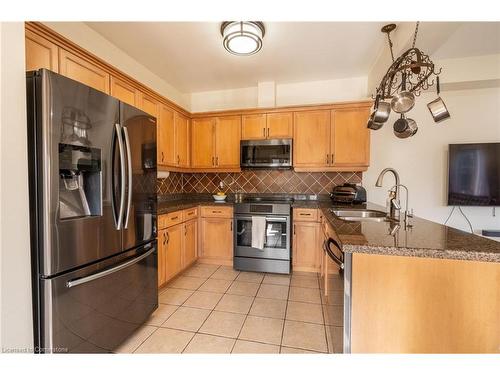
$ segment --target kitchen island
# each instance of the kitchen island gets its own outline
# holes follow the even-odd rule
[[[351,222],[340,219],[330,212],[327,205],[319,205],[324,219],[344,251],[344,352],[351,353],[500,353],[500,243],[491,240],[419,218],[410,218],[410,227],[391,221],[376,222],[372,221]],[[365,208],[384,211],[383,207],[368,203]]]

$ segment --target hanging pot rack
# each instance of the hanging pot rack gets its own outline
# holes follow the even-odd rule
[[[415,96],[419,96],[423,90],[426,90],[435,84],[435,79],[432,77],[441,74],[441,68],[437,71],[430,57],[415,47],[416,40],[418,32],[419,22],[417,22],[415,29],[412,47],[406,51],[396,59],[394,59],[393,49],[393,45],[390,34],[397,26],[394,24],[389,24],[384,26],[381,31],[387,34],[389,47],[393,62],[382,79],[376,90],[376,95],[379,95],[381,100],[389,99],[402,90],[402,87],[406,87],[406,91],[412,92]]]

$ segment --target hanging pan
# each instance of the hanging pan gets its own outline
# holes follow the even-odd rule
[[[367,123],[367,127],[373,130],[379,130],[388,119],[390,114],[391,109],[390,108],[390,104],[386,102],[380,101],[380,95],[377,95],[374,106],[374,108]]]
[[[411,92],[406,90],[406,73],[402,73],[401,92],[394,95],[391,101],[391,107],[395,112],[400,113],[405,113],[411,110],[415,103],[415,95]]]
[[[412,136],[416,134],[418,127],[416,123],[413,119],[409,118],[405,118],[404,114],[401,114],[401,117],[395,122],[393,126],[394,134],[399,138],[407,138]]]
[[[450,114],[444,102],[439,95],[440,91],[439,76],[436,77],[437,88],[437,92],[438,98],[434,100],[427,104],[427,106],[435,122],[437,123],[450,118]]]

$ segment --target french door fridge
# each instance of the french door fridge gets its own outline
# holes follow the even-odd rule
[[[158,306],[157,287],[156,199],[156,119],[141,111],[99,91],[47,70],[27,73],[30,209],[35,352],[51,353],[68,352],[112,352],[136,329],[141,325]]]

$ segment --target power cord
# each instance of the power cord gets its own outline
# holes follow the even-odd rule
[[[446,225],[449,220],[451,217],[456,207],[457,206],[453,206],[453,207],[450,213],[445,221],[443,225]]]
[[[470,221],[463,211],[462,210],[462,209],[459,205],[458,207],[459,209],[462,214],[466,220],[469,225],[472,235],[474,233],[472,225]]]
[[[471,223],[470,221],[463,211],[460,205],[458,208],[461,213],[467,222],[470,228],[471,233],[474,234],[473,228]],[[453,207],[450,213],[445,221],[443,225],[446,225],[449,220],[451,217],[454,211],[457,206],[453,206]]]

